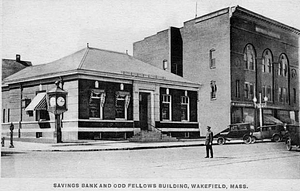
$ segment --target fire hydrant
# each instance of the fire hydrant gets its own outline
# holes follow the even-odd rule
[[[9,148],[14,148],[13,141],[13,133],[14,127],[13,123],[11,123],[10,128],[10,144]]]

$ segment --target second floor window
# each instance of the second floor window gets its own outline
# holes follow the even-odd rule
[[[282,87],[278,89],[278,101],[282,103],[288,103],[288,101],[287,88],[282,88]]]
[[[267,97],[268,99],[268,101],[272,101],[272,90],[271,86],[262,86],[262,97]]]
[[[272,68],[273,60],[271,51],[267,49],[267,50],[264,51],[262,59],[262,72],[267,73],[272,73]]]
[[[250,70],[255,70],[255,60],[256,56],[255,54],[254,47],[250,44],[248,44],[245,48],[244,53],[245,69]]]
[[[244,87],[244,98],[247,99],[253,99],[254,95],[254,87],[253,83],[245,82]]]
[[[240,80],[236,80],[236,97],[239,98],[240,98]]]
[[[278,75],[287,76],[288,72],[288,62],[287,58],[285,54],[283,54],[280,56],[280,60],[278,66]]]

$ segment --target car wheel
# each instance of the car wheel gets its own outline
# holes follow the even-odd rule
[[[247,135],[245,136],[244,136],[243,140],[245,144],[250,144],[252,141],[251,136]]]
[[[279,142],[281,139],[279,135],[274,135],[273,138],[274,143],[275,142]]]
[[[289,137],[286,142],[286,149],[289,151],[293,150],[292,149],[292,145],[291,140]]]
[[[226,144],[225,143],[225,139],[222,137],[221,137],[217,139],[217,143],[220,145]]]
[[[251,136],[253,137],[251,137],[251,142],[252,144],[256,142],[256,137]]]

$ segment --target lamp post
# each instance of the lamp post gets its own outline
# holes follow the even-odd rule
[[[262,103],[262,96],[260,92],[259,95],[259,103],[257,103],[257,99],[255,96],[253,99],[254,104],[255,108],[259,108],[259,117],[260,127],[264,126],[263,125],[263,118],[262,113],[263,115],[262,110],[263,109],[261,108],[266,107],[268,99],[267,97],[264,97],[264,103]]]

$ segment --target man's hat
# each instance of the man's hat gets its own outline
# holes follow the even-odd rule
[[[207,126],[207,129],[211,129],[211,127],[209,126]]]

